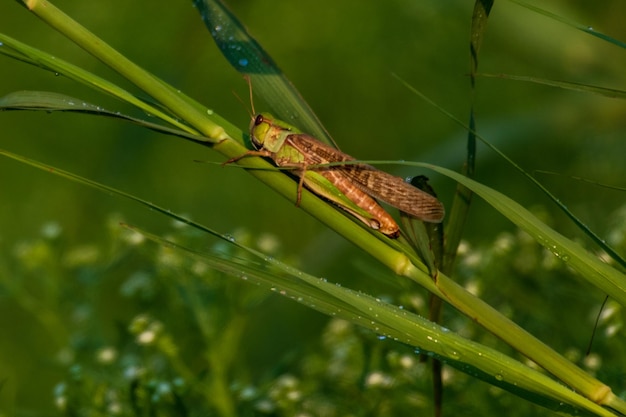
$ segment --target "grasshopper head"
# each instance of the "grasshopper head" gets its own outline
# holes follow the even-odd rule
[[[251,142],[255,149],[259,150],[263,148],[267,134],[271,127],[271,119],[267,118],[267,114],[257,114],[251,122],[250,127]]]
[[[265,149],[275,153],[281,147],[285,137],[284,133],[292,130],[285,127],[281,122],[276,120],[273,116],[268,113],[260,113],[255,116],[250,125],[250,134],[252,145],[258,150]]]

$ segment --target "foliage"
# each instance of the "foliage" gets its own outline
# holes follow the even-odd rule
[[[65,375],[54,388],[54,401],[61,414],[83,416],[112,415],[128,416],[157,415],[195,416],[200,415],[389,415],[430,411],[429,364],[412,349],[336,318],[322,325],[319,335],[309,334],[307,346],[292,342],[299,330],[297,322],[276,322],[269,326],[263,312],[279,299],[258,287],[220,273],[169,248],[149,244],[141,234],[120,228],[120,216],[111,216],[103,232],[108,237],[106,245],[69,245],[60,224],[45,224],[39,236],[19,243],[1,258],[3,270],[2,292],[28,311],[27,319],[41,324],[41,338],[54,341],[55,364]],[[567,281],[577,278],[546,251],[539,250],[527,235],[505,233],[487,248],[469,248],[465,243],[459,277],[469,287],[516,316],[533,315],[537,333],[550,339],[550,329],[560,327],[560,337],[553,342],[571,341],[560,349],[592,372],[600,370],[603,355],[626,348],[615,336],[623,324],[619,306],[612,305],[603,317],[593,355],[585,359],[583,349],[589,334],[580,332],[580,327],[564,328],[561,316],[536,311],[532,294],[550,294],[555,298],[544,302],[579,305],[579,316],[570,322],[587,322],[598,305],[567,290]],[[526,403],[518,403],[512,412],[512,399],[497,389],[488,390],[484,384],[470,384],[470,376],[450,368],[444,374],[446,397],[455,398],[454,404],[446,404],[446,411],[485,415],[508,411],[509,415],[541,414]],[[206,237],[187,226],[173,223],[167,238],[192,247],[207,246]],[[283,256],[277,237],[268,235],[255,238],[241,230],[235,238],[275,256]],[[491,338],[458,315],[447,312],[446,320],[453,329],[492,344]],[[424,293],[414,291],[393,296],[389,300],[426,313]],[[530,288],[512,300],[500,296],[507,293],[506,282],[491,282],[490,277],[508,276],[510,285],[521,280]],[[233,257],[244,258],[249,256],[218,242],[209,250],[219,252],[230,251]],[[266,353],[262,338],[287,343]],[[626,245],[626,222],[621,223],[622,240],[612,242],[618,247]],[[550,285],[553,291],[542,291],[541,285]],[[102,306],[115,306],[114,312]]]
[[[492,346],[514,358],[519,351],[592,400],[621,411],[623,404],[617,397],[597,394],[607,387],[592,377],[608,354],[601,347],[595,356],[582,360],[580,322],[592,318],[598,301],[570,290],[568,283],[587,288],[581,277],[615,297],[603,321],[611,351],[620,352],[622,347],[611,338],[621,326],[623,291],[620,272],[597,261],[607,254],[592,255],[548,226],[555,221],[540,211],[543,222],[521,205],[488,187],[435,166],[435,170],[458,180],[530,234],[502,232],[484,249],[466,249],[455,275],[462,288],[440,273],[433,282],[417,255],[401,241],[391,242],[367,233],[322,201],[306,194],[301,206],[404,278],[411,278],[508,342],[515,350],[494,341],[458,315],[446,312],[445,323],[457,334],[485,344],[478,346],[462,338],[448,338],[449,329],[418,327],[419,317],[408,314],[409,309],[424,313],[424,300],[412,285],[387,272],[366,270],[373,276],[388,278],[380,301],[312,277],[289,265],[307,265],[308,256],[277,263],[273,236],[256,242],[247,231],[225,236],[203,227],[177,226],[166,241],[119,228],[119,219],[110,219],[106,242],[75,246],[55,222],[47,224],[38,240],[18,242],[3,260],[3,284],[9,313],[17,312],[40,329],[30,340],[43,349],[32,357],[54,358],[52,368],[64,368],[68,375],[55,389],[56,406],[67,415],[117,414],[126,415],[243,415],[259,413],[285,415],[394,415],[428,409],[426,366],[416,358],[423,348],[466,374],[445,367],[446,394],[455,398],[453,407],[487,415],[502,405],[511,416],[511,397],[467,383],[470,374],[539,404],[567,413],[580,411],[559,406],[562,399],[597,414],[613,415],[540,375],[535,375],[530,362],[522,374],[510,358],[493,356]],[[172,125],[177,132],[68,97],[37,92],[4,96],[2,105],[4,109],[33,108],[87,113],[131,120],[144,126],[210,146],[229,157],[243,153],[241,129],[139,67],[63,15],[41,2],[29,2],[35,13],[153,97],[160,105],[146,101],[87,71],[4,36],[2,53],[67,76],[113,95]],[[280,325],[263,313],[278,308],[267,302],[270,289],[334,317],[327,325],[282,327],[290,315],[279,314]],[[268,164],[258,160],[244,163],[252,174],[293,200],[293,183],[283,174],[267,171]],[[134,196],[1,151],[5,155],[101,190],[121,195],[176,219],[182,218]],[[620,96],[622,92],[581,83],[566,83],[531,77],[503,76],[581,91]],[[617,260],[624,245],[624,223],[618,207],[610,234],[609,256]],[[567,313],[568,321],[538,305],[536,291],[548,305],[581,307]],[[508,315],[586,371],[579,369],[507,320]],[[6,378],[0,396],[24,392],[14,378]],[[261,200],[254,200],[253,216],[280,224],[283,216],[260,214]],[[267,101],[287,102],[296,93],[287,82],[284,96],[264,95]],[[611,37],[570,22],[571,26],[611,43]],[[261,286],[244,286],[217,271],[225,271]],[[601,381],[619,388],[619,375],[601,374]],[[223,239],[202,251],[207,239],[200,229]],[[206,22],[214,36],[224,28],[223,23]],[[549,254],[553,253],[579,272],[576,276]],[[462,231],[455,212],[447,229]],[[145,236],[159,243],[158,249],[143,244]],[[235,49],[227,36],[221,49]],[[503,312],[487,310],[482,299]],[[15,351],[16,346],[5,342],[0,348]],[[378,294],[381,290],[369,285],[367,293]],[[513,408],[524,415],[526,405]],[[77,227],[78,222],[64,222],[64,226]],[[241,57],[234,63],[247,68]],[[240,32],[233,40],[247,40]],[[16,356],[23,362],[26,350]],[[273,64],[269,56],[259,61]],[[402,289],[389,289],[390,282]],[[600,246],[605,240],[594,236]]]

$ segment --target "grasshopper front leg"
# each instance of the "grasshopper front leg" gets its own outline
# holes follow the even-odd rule
[[[271,152],[264,150],[254,151],[250,150],[236,157],[230,159],[222,163],[222,167],[231,164],[240,160],[246,157],[254,156],[263,157],[270,157],[271,159],[272,154]]]

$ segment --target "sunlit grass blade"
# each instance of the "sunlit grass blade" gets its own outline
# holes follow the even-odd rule
[[[226,7],[220,0],[194,0],[194,4],[198,9],[204,22],[220,50],[231,65],[239,72],[249,77],[252,83],[255,93],[261,96],[268,104],[272,112],[280,119],[284,120],[319,139],[329,144],[334,144],[332,139],[310,107],[272,59],[249,33],[243,25]]]
[[[521,81],[550,86],[577,92],[589,93],[611,98],[626,99],[626,91],[598,86],[573,82],[553,80],[529,76],[521,76],[509,74],[488,74],[477,74],[477,76],[489,78],[500,78],[510,80]]]

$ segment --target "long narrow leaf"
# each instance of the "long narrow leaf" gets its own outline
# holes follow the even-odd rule
[[[249,77],[256,93],[263,97],[270,107],[274,115],[298,127],[302,130],[329,144],[334,144],[332,139],[315,114],[286,76],[272,59],[249,33],[240,21],[226,7],[220,0],[193,0],[194,4],[198,9],[204,22],[220,50],[231,65],[239,72]]]
[[[429,164],[415,164],[422,167],[427,167],[462,183],[484,199],[488,203],[511,221],[531,235],[538,242],[581,274],[585,279],[605,292],[621,304],[626,306],[626,276],[588,252],[577,243],[567,238],[550,228],[519,203],[500,193],[486,186],[447,169]]]
[[[175,119],[172,115],[136,97],[132,94],[116,85],[98,76],[72,64],[60,58],[25,44],[12,38],[0,33],[0,43],[2,46],[0,53],[15,59],[31,64],[89,86],[97,90],[113,96],[163,120],[168,123],[180,129],[185,130],[189,133],[197,133],[188,126]]]
[[[509,74],[488,74],[485,73],[476,75],[479,76],[489,78],[499,78],[511,80],[530,82],[565,89],[567,90],[594,94],[606,97],[613,98],[626,99],[626,91],[598,86],[573,82],[546,79],[528,76],[521,76]]]
[[[197,135],[193,135],[186,132],[133,117],[117,112],[109,111],[80,99],[52,92],[38,91],[19,91],[0,97],[0,111],[15,110],[21,110],[55,112],[53,111],[79,113],[106,117],[123,120],[146,128],[164,134],[180,137],[197,143],[204,144],[208,142],[207,138]]]
[[[618,40],[596,30],[589,26],[584,25],[541,8],[519,0],[510,0],[510,1],[537,13],[545,16],[565,24],[590,35],[606,41],[621,48],[626,48],[626,43]]]

